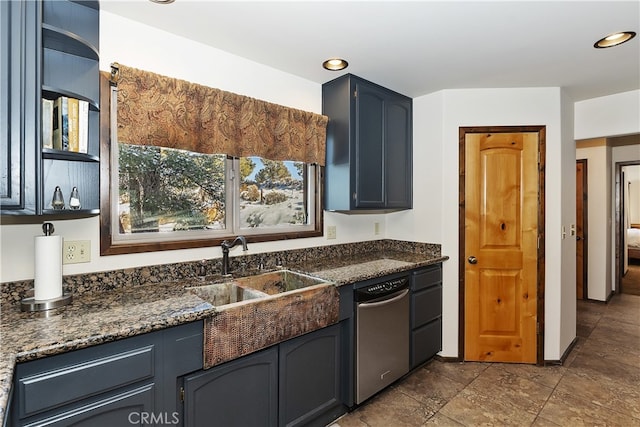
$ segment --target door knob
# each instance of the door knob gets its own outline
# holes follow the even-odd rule
[[[471,264],[476,264],[477,262],[477,258],[474,256],[469,256],[468,258],[468,262]]]
[[[581,240],[582,239],[581,236],[576,236],[577,241]]]

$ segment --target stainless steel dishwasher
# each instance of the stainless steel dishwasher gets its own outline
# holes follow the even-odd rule
[[[395,381],[409,371],[409,336],[410,332],[409,319],[410,302],[409,295],[409,277],[405,276],[400,278],[389,280],[355,289],[356,325],[356,401],[358,405],[377,392]]]

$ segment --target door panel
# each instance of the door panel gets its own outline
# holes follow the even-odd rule
[[[584,299],[587,297],[586,252],[586,246],[585,242],[586,236],[586,188],[587,159],[576,161],[576,293],[577,299]]]
[[[355,171],[356,189],[355,206],[359,208],[379,207],[384,205],[384,174],[385,174],[383,150],[385,95],[378,89],[361,84],[356,84],[357,97],[356,102],[356,138],[358,142],[356,146],[357,170]]]
[[[464,273],[465,317],[465,360],[532,363],[536,363],[537,337],[537,305],[538,137],[538,132],[517,133],[469,133],[465,135],[464,251],[466,264]]]

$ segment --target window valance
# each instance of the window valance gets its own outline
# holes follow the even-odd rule
[[[114,63],[112,67],[111,80],[118,88],[117,103],[117,123],[118,141],[130,144],[149,145],[181,149],[210,154],[225,154],[237,157],[258,156],[273,160],[291,160],[325,165],[326,130],[328,118],[322,115],[291,108],[182,80]]]

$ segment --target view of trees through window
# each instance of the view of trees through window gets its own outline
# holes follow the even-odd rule
[[[306,193],[306,168],[304,163],[287,161],[273,161],[256,157],[240,158],[240,170],[241,180],[239,189],[240,203],[240,228],[273,227],[307,224]]]
[[[226,170],[231,164],[226,155],[211,155],[158,147],[121,144],[119,146],[119,180],[118,213],[121,234],[157,232],[171,232],[191,230],[224,230],[232,227],[232,212],[237,211],[237,220],[241,228],[259,228],[288,227],[308,224],[307,194],[308,190],[307,166],[303,162],[283,161],[273,161],[256,157],[239,158],[234,161],[239,173],[239,180],[228,180]],[[227,188],[232,188],[235,200],[226,200]]]

